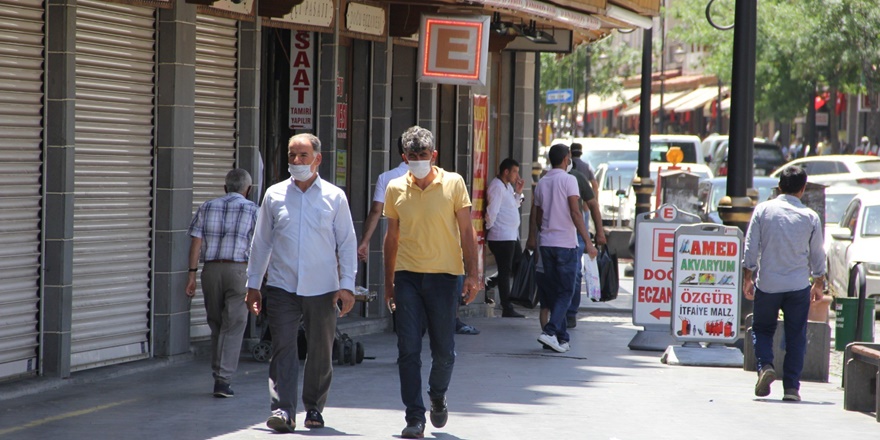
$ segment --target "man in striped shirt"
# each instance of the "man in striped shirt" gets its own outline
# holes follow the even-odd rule
[[[203,258],[204,264],[201,279],[208,324],[211,331],[212,365],[215,397],[232,397],[234,393],[230,385],[231,378],[237,368],[243,336],[247,321],[247,308],[245,302],[247,276],[246,272],[250,246],[256,223],[257,205],[246,198],[253,182],[249,173],[242,169],[235,169],[227,173],[225,180],[226,195],[206,202],[198,210],[194,216],[189,229],[189,234],[192,238],[189,256],[189,277],[186,289],[187,296],[192,297],[196,294],[196,277],[200,254]]]

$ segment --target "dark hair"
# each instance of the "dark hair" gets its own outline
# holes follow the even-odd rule
[[[398,152],[401,156],[404,155],[403,136],[399,136],[397,140],[397,144]]]
[[[794,165],[784,168],[780,174],[779,183],[779,188],[782,194],[795,194],[802,190],[805,186],[807,181],[807,174],[805,170],[799,166]]]
[[[514,167],[519,167],[520,165],[517,161],[511,158],[505,158],[499,165],[499,169],[498,173],[501,174],[505,171],[507,171],[513,168]]]
[[[548,158],[550,162],[552,167],[557,167],[562,163],[566,156],[568,156],[570,152],[569,147],[563,144],[555,144],[551,146],[548,154]]]
[[[579,157],[581,156],[583,152],[583,148],[582,144],[578,143],[572,143],[570,148],[572,156],[575,157]]]

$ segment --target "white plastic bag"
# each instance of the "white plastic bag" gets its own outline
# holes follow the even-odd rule
[[[587,255],[583,255],[584,263],[584,276],[587,289],[588,298],[592,301],[596,302],[601,300],[601,291],[600,278],[597,260]]]

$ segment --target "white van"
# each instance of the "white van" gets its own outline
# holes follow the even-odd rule
[[[666,157],[666,152],[672,147],[678,147],[682,150],[684,157],[682,163],[705,164],[704,155],[702,151],[701,142],[700,138],[694,135],[675,135],[655,134],[650,136],[651,152],[651,162],[667,162]]]

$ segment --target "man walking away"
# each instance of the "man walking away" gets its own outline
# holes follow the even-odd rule
[[[569,335],[566,329],[566,312],[570,305],[574,291],[577,267],[577,233],[583,238],[591,258],[595,258],[597,251],[591,242],[578,204],[580,199],[575,177],[567,173],[571,166],[571,155],[567,146],[560,144],[552,145],[548,157],[553,168],[538,182],[535,191],[533,214],[535,221],[534,228],[530,226],[530,232],[527,244],[527,249],[535,249],[539,237],[541,245],[539,251],[545,275],[544,279],[549,284],[542,288],[541,307],[550,309],[550,317],[538,339],[541,344],[559,352],[569,351]]]
[[[266,423],[269,428],[279,432],[293,432],[295,425],[298,370],[299,366],[297,337],[301,323],[305,329],[308,352],[304,367],[302,399],[306,414],[304,425],[308,428],[322,428],[325,424],[322,416],[332,380],[332,350],[336,327],[336,304],[341,301],[340,317],[349,312],[354,304],[354,287],[357,264],[357,244],[347,199],[343,190],[320,178],[316,171],[321,162],[321,142],[312,134],[298,134],[289,139],[288,156],[291,178],[269,187],[260,208],[247,273],[247,306],[256,315],[261,309],[261,283],[268,269],[266,307],[273,348],[269,372],[270,403],[272,412]]]
[[[518,264],[522,254],[522,250],[519,239],[519,229],[521,221],[519,209],[523,201],[522,189],[524,181],[519,174],[519,163],[511,158],[506,158],[500,163],[497,177],[490,182],[487,193],[486,222],[488,247],[495,257],[498,272],[487,280],[487,289],[493,285],[497,285],[502,309],[502,317],[521,317],[525,316],[515,311],[509,299],[510,289],[510,278]]]
[[[433,364],[428,379],[428,392],[431,402],[430,418],[433,426],[440,428],[446,425],[448,414],[446,398],[455,359],[454,342],[456,314],[461,294],[467,303],[472,302],[478,291],[478,281],[475,236],[471,220],[471,203],[462,176],[433,166],[437,156],[433,133],[416,125],[403,133],[404,158],[410,170],[407,174],[390,182],[387,189],[384,213],[388,220],[384,245],[385,291],[386,300],[395,304],[399,355],[398,362],[402,400],[406,408],[406,426],[401,433],[402,438],[424,438],[425,408],[422,395],[421,356],[423,328],[428,330]],[[466,274],[462,287],[460,276]]]
[[[253,182],[249,173],[242,169],[233,169],[225,176],[225,187],[226,195],[206,202],[200,206],[193,218],[189,230],[191,241],[189,256],[189,275],[185,293],[192,298],[196,292],[196,277],[200,256],[204,257],[204,265],[201,277],[207,320],[211,332],[212,366],[214,381],[213,396],[218,397],[233,397],[234,393],[231,387],[231,379],[237,369],[243,337],[247,321],[247,309],[244,302],[246,291],[246,272],[250,243],[254,230],[258,206],[247,198]]]
[[[780,196],[757,205],[746,235],[743,266],[743,286],[745,299],[754,300],[754,310],[752,331],[757,363],[758,379],[755,388],[755,396],[764,397],[770,394],[770,386],[777,376],[773,363],[773,341],[780,309],[784,315],[786,355],[784,360],[783,383],[785,401],[800,401],[799,389],[806,349],[807,319],[811,301],[822,300],[826,270],[825,253],[823,249],[823,231],[818,215],[800,201],[806,187],[807,173],[799,166],[789,166],[782,171],[779,182]],[[757,269],[757,280],[753,282],[752,276]],[[810,287],[810,276],[813,280]]]

